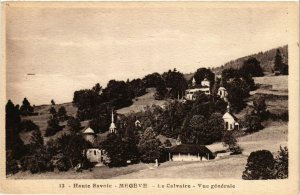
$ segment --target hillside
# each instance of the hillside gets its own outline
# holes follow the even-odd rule
[[[161,106],[166,103],[166,100],[156,100],[154,99],[154,95],[156,91],[154,88],[148,88],[146,94],[142,96],[138,97],[133,100],[133,104],[131,106],[127,107],[117,110],[117,113],[122,114],[129,114],[127,113],[142,111],[145,107],[154,105],[158,105]],[[28,116],[22,117],[22,120],[31,120],[40,127],[41,132],[43,136],[45,134],[47,126],[47,122],[51,116],[49,110],[51,107],[51,105],[42,105],[40,106],[35,106],[34,111],[39,114],[35,116]],[[69,116],[76,116],[77,110],[77,108],[71,103],[63,103],[65,104],[60,104],[54,105],[54,107],[57,111],[62,105],[66,108],[67,114]],[[66,133],[69,133],[69,130],[67,126],[67,122],[66,121],[64,122],[60,122],[60,126],[64,126],[62,130],[57,133],[53,136],[48,137],[44,137],[44,139],[45,143],[46,142],[50,139],[55,139]],[[30,138],[31,136],[31,132],[21,132],[20,134],[21,138],[25,143],[29,143]],[[88,121],[82,121],[81,124],[83,127],[87,127],[88,123]]]
[[[235,60],[230,61],[219,67],[211,69],[216,73],[219,74],[221,73],[223,69],[232,68],[238,69],[239,68],[242,66],[244,61],[251,57],[255,57],[259,62],[260,60],[261,66],[264,72],[271,72],[273,66],[276,53],[277,48],[278,49],[280,50],[283,57],[283,62],[287,64],[288,66],[288,46],[287,45],[280,47],[276,48],[263,52],[261,52],[243,57],[239,58]]]
[[[147,92],[145,95],[138,97],[133,100],[133,104],[131,106],[127,107],[117,110],[117,113],[121,114],[125,114],[126,115],[127,113],[136,112],[144,110],[144,108],[148,106],[157,105],[161,106],[166,103],[166,100],[155,100],[154,95],[156,91],[156,89],[154,88],[149,88],[145,91]]]

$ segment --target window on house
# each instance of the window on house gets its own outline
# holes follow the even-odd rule
[[[96,150],[94,150],[94,155],[96,155]]]

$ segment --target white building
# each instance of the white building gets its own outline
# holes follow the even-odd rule
[[[231,131],[232,130],[239,130],[239,124],[236,117],[231,113],[230,112],[230,108],[228,105],[227,110],[227,112],[223,115],[224,125],[225,130]]]
[[[201,86],[204,87],[210,87],[210,81],[206,78],[203,79],[205,80],[201,81]]]
[[[112,114],[111,118],[112,116],[111,121],[112,121],[110,126],[109,129],[109,133],[117,133],[116,124],[115,126],[114,119],[114,115],[112,110]]]
[[[89,161],[93,163],[96,163],[96,166],[104,166],[103,161],[105,157],[104,150],[101,150],[97,145],[97,136],[94,131],[94,130],[89,127],[83,131],[83,136],[86,141],[90,142],[93,146],[92,148],[87,149],[86,154],[86,156]]]
[[[225,99],[226,98],[228,94],[227,90],[223,87],[222,86],[218,89],[218,93],[217,94],[220,98]]]
[[[199,92],[204,92],[204,94],[209,95],[210,95],[210,89],[208,88],[196,88],[194,89],[187,89],[186,91],[185,98],[188,100],[195,100],[196,98],[196,94]]]
[[[200,161],[214,159],[214,155],[212,153],[207,147],[198,145],[188,144],[181,144],[171,147],[169,150],[169,160],[172,161]]]

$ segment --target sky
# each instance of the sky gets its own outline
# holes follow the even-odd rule
[[[234,59],[287,44],[288,34],[288,9],[283,6],[246,6],[240,7],[232,6],[222,8],[214,6],[205,7],[200,4],[193,6],[166,4],[162,6],[154,6],[145,3],[125,4],[118,4],[114,7],[109,2],[86,7],[82,4],[75,6],[10,6],[6,11],[6,57],[7,99],[11,99],[19,105],[25,96],[34,105],[47,104],[53,99],[58,103],[68,102],[72,101],[74,91],[79,89],[90,88],[98,82],[104,87],[110,79],[124,80],[142,77],[147,74],[155,72],[161,73],[174,68],[184,73],[194,72],[201,67],[216,67]],[[27,75],[31,73],[36,75]]]

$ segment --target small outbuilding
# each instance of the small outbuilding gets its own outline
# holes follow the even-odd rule
[[[207,147],[203,145],[187,144],[182,144],[171,147],[169,150],[169,160],[172,161],[196,161],[209,160],[214,159],[214,155],[213,154]]]

